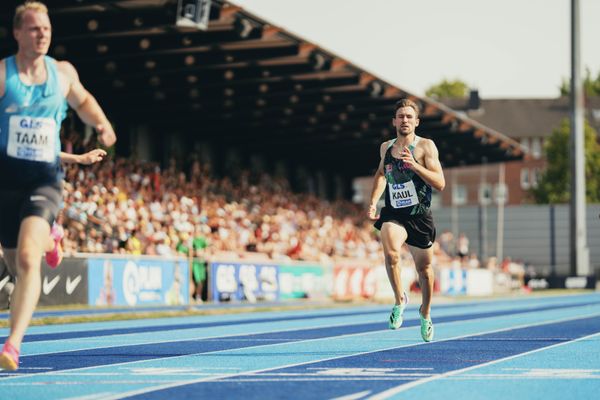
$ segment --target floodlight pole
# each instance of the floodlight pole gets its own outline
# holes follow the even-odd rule
[[[571,0],[571,76],[570,99],[571,124],[570,151],[571,178],[570,215],[570,269],[571,275],[589,275],[590,271],[589,258],[589,250],[586,243],[586,227],[585,214],[586,210],[585,191],[585,167],[584,136],[583,95],[580,68],[579,13],[579,0]]]

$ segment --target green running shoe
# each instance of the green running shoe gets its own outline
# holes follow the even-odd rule
[[[409,299],[407,294],[405,291],[403,294],[404,300],[401,305],[395,305],[392,310],[389,320],[389,328],[394,330],[400,328],[402,324],[403,320],[403,313],[405,308],[408,303]]]
[[[419,313],[421,328],[421,334],[422,338],[425,342],[429,342],[433,340],[434,334],[434,329],[433,324],[431,318],[427,319],[424,318],[421,313],[421,308],[419,308]]]

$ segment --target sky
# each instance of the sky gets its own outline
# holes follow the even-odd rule
[[[445,80],[460,80],[477,90],[482,98],[551,98],[559,96],[561,82],[571,76],[571,0],[230,0],[249,12],[342,58],[387,82],[417,96],[423,96],[428,88]],[[600,0],[580,0],[580,37],[582,74],[587,67],[595,79],[600,73]]]

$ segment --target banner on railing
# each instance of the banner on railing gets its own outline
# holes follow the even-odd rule
[[[328,286],[326,280],[325,272],[323,267],[319,265],[283,265],[279,267],[279,275],[280,299],[309,298],[324,298],[328,293]]]
[[[82,258],[65,258],[62,262],[59,268],[52,269],[43,261],[41,272],[42,284],[39,305],[45,306],[58,305],[83,304],[87,304],[88,300],[88,289],[87,260]]]
[[[150,305],[176,305],[189,304],[189,275],[187,262],[183,260],[169,260],[149,258],[114,258],[92,258],[88,259],[89,288],[88,301],[90,305],[112,305],[127,306]]]
[[[360,264],[352,265],[340,264],[333,267],[333,291],[332,295],[334,299],[341,300],[346,300],[360,298],[370,299],[374,297],[377,289],[376,282],[376,276],[374,268],[366,264]]]
[[[260,300],[279,300],[279,278],[278,280],[279,269],[278,265],[254,263],[237,263],[213,262],[210,267],[211,274],[212,300],[217,301],[245,301],[254,302]]]

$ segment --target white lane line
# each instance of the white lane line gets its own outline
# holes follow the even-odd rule
[[[427,343],[421,342],[402,346],[397,346],[364,352],[355,353],[351,355],[347,355],[331,357],[318,360],[313,360],[305,362],[295,363],[251,371],[231,374],[224,374],[221,376],[216,376],[191,380],[181,383],[167,384],[160,386],[139,389],[121,393],[103,398],[102,400],[116,400],[132,396],[139,395],[180,386],[184,386],[202,382],[211,381],[247,375],[253,375],[283,368],[289,368],[309,364],[369,354],[401,348],[414,346],[427,345]],[[572,317],[549,321],[540,322],[532,324],[524,324],[507,328],[498,329],[471,334],[463,335],[436,341],[436,343],[466,338],[470,336],[474,336],[507,331],[528,327],[548,325],[550,324],[600,316],[597,312],[583,316]],[[224,351],[209,353],[202,354],[212,354],[226,352]],[[434,379],[425,379],[423,382],[429,381]],[[322,338],[306,341],[322,340]],[[272,346],[278,346],[281,344],[273,344]],[[456,321],[457,324],[465,321]],[[259,348],[265,346],[255,346]],[[358,336],[356,335],[346,335],[349,336]],[[402,389],[405,385],[398,388]],[[373,399],[379,399],[377,396]],[[253,347],[245,348],[246,350]]]
[[[357,400],[369,395],[372,391],[361,391],[363,392],[359,392],[352,394],[343,396],[330,399],[331,400]]]
[[[523,298],[507,297],[461,301],[454,300],[438,303],[445,307],[439,311],[461,311],[467,307],[477,307],[481,306],[485,308],[494,306],[493,311],[507,311],[515,308],[518,303],[522,303],[523,309],[533,309],[543,306],[549,306],[557,304],[575,307],[583,306],[587,303],[600,300],[600,296],[596,294],[561,294],[550,296],[538,294],[533,294]],[[93,322],[78,324],[61,324],[62,327],[77,328],[66,332],[81,332],[88,333],[98,330],[97,325],[102,324],[102,329],[128,329],[133,327],[154,328],[163,328],[168,329],[170,325],[175,324],[213,323],[218,324],[228,321],[233,317],[237,321],[242,321],[250,323],[265,323],[258,320],[273,317],[278,312],[261,312],[252,314],[244,313],[228,314],[226,318],[209,315],[167,318],[153,318],[133,321],[133,325],[127,321],[117,321]],[[390,310],[386,307],[359,306],[354,308],[346,308],[323,310],[310,310],[310,319],[325,318],[332,318],[327,314],[343,312],[349,313],[349,317],[355,315],[376,313],[381,312],[386,313]],[[64,328],[57,329],[55,324],[46,327],[36,326],[30,328],[29,333],[38,335],[65,333]],[[282,311],[283,317],[293,317],[300,315],[292,311]],[[0,328],[0,336],[5,332],[8,336],[8,328]],[[138,334],[135,332],[127,334],[118,334],[109,336]],[[170,322],[161,322],[168,318]],[[4,313],[8,319],[9,313]],[[418,309],[412,306],[413,311]],[[452,312],[447,315],[456,315]],[[72,338],[76,340],[85,338]],[[46,342],[57,341],[53,339]],[[440,315],[445,316],[446,312]],[[182,328],[186,330],[191,328]]]
[[[344,321],[334,324],[297,327],[291,327],[287,329],[270,330],[258,330],[250,333],[246,332],[244,333],[240,332],[215,336],[197,336],[181,339],[173,340],[171,339],[144,341],[137,342],[135,337],[141,333],[112,334],[112,335],[70,339],[69,343],[86,342],[109,342],[109,344],[91,347],[85,346],[57,351],[58,350],[33,352],[20,355],[23,358],[30,356],[72,352],[101,349],[107,349],[129,345],[148,345],[166,343],[173,343],[185,340],[224,340],[225,338],[237,336],[243,334],[261,334],[273,332],[287,332],[297,330],[315,329],[335,327],[348,325],[348,322]],[[443,312],[438,316],[460,316],[464,314],[452,312]],[[209,330],[213,327],[202,327],[198,328],[182,328],[181,331],[191,331],[196,329],[203,330]],[[531,308],[534,312],[536,308],[546,303],[524,305],[525,309]],[[510,311],[502,306],[486,312],[505,311]],[[380,321],[378,319],[366,319],[365,323]],[[262,322],[252,321],[251,324],[269,324],[269,322]],[[176,335],[179,330],[169,331],[171,337]],[[311,318],[312,322],[326,317],[327,316]],[[520,301],[523,299],[507,299],[511,301]],[[295,320],[290,321],[281,321],[294,324]],[[573,307],[577,307],[579,302],[572,304]],[[573,300],[582,300],[574,296]],[[49,340],[50,344],[58,340]],[[491,318],[489,317],[477,318],[480,319]],[[147,334],[142,331],[141,335]],[[35,344],[45,343],[42,341]],[[119,343],[115,347],[115,342]],[[344,317],[335,317],[338,318],[346,318]]]
[[[437,340],[436,342],[451,340],[472,336],[476,336],[485,334],[548,324],[592,317],[600,315],[596,313],[584,314],[577,316],[560,319],[543,321],[532,324],[525,324],[482,332],[476,333],[471,333],[442,340]],[[98,368],[109,367],[116,367],[138,363],[153,362],[158,359],[152,359],[128,361],[122,363],[110,364],[103,364],[80,368],[75,368],[67,370],[72,373]],[[63,371],[54,371],[42,372],[34,375],[28,374],[12,374],[2,380],[4,382],[21,378],[36,377],[41,377],[47,375],[60,375],[67,372]],[[216,351],[187,354],[173,357],[163,357],[159,359],[163,360],[216,354],[238,350],[236,349],[224,349]],[[355,353],[355,355],[366,354],[376,352],[425,344],[420,342],[380,349],[363,353]],[[387,332],[389,329],[383,329],[379,331],[365,332],[335,336],[339,338],[371,335],[383,331]],[[302,343],[307,343],[324,340],[329,340],[332,338],[317,338],[313,339],[303,340]],[[462,320],[443,323],[444,326],[451,326],[465,323]],[[486,317],[469,320],[467,322],[471,322],[481,321],[495,317]],[[244,347],[243,350],[264,347],[266,347],[261,345]],[[324,361],[328,359],[315,360],[298,364],[299,365],[308,363]],[[273,346],[286,345],[291,343],[275,343],[267,346]],[[333,357],[332,359],[348,357],[353,355],[345,355]],[[180,340],[169,340],[164,343],[174,343]],[[270,368],[266,370],[288,367],[286,365],[278,367]],[[238,374],[225,374],[219,377],[233,376]],[[297,330],[297,328],[282,330],[281,332]],[[331,325],[326,327],[336,327],[341,325]],[[216,339],[228,336],[215,336]],[[203,340],[212,338],[197,338]],[[410,329],[415,329],[419,327],[411,327]],[[146,344],[152,344],[156,342],[149,342]],[[98,347],[100,349],[105,347]]]
[[[476,365],[458,370],[451,371],[420,380],[415,381],[392,388],[369,397],[368,400],[383,400],[417,386],[437,380],[455,376],[464,372],[473,370],[502,362],[521,357],[540,352],[550,350],[550,349],[585,340],[598,336],[598,332],[590,335],[586,336],[563,343],[559,343],[545,347],[514,355],[485,363]]]
[[[451,340],[467,337],[528,327],[592,317],[600,315],[596,313],[584,314],[569,318],[543,321],[532,324],[524,324],[510,327],[458,336],[442,340],[437,340],[436,342]],[[119,363],[102,364],[87,367],[70,369],[71,373],[105,367],[109,366],[116,367],[138,363],[149,362],[155,361],[157,359],[148,359],[144,360],[138,360]],[[63,370],[61,371],[54,371],[42,372],[34,375],[28,374],[11,374],[2,380],[2,382],[35,376],[56,375],[67,373]],[[173,357],[165,357],[159,358],[162,360],[216,354],[237,350],[239,349],[224,349],[216,351],[187,354]],[[389,347],[363,353],[347,354],[335,357],[330,359],[337,359],[347,357],[354,355],[367,354],[375,352],[424,344],[420,342],[399,346]],[[334,336],[337,338],[345,338],[370,335],[383,331],[388,332],[387,328],[382,330]],[[244,347],[243,350],[271,346],[287,345],[292,343],[287,342],[285,343],[274,343],[266,346],[262,345],[250,346]],[[307,343],[331,339],[331,337],[319,338],[298,341],[294,343]],[[437,326],[451,326],[464,323],[466,321],[459,320],[450,322],[439,324]],[[195,340],[217,339],[221,337],[234,336],[238,334],[232,334],[226,336],[202,337]],[[174,343],[181,340],[167,340],[163,342],[155,342],[139,343],[141,344]],[[498,316],[468,320],[468,322],[475,322],[479,320],[494,319]],[[344,326],[345,324],[338,325],[334,324],[320,326],[325,328],[332,327]],[[278,330],[277,332],[295,331],[299,328],[289,328],[291,329]],[[330,358],[301,363],[297,365],[328,360],[329,360]],[[278,367],[270,368],[266,370],[289,367],[285,365]],[[111,348],[110,347],[98,347],[88,350],[107,348]],[[222,377],[232,376],[229,374],[225,374]],[[415,329],[419,327],[411,327],[407,329]],[[264,331],[267,333],[272,331]]]
[[[104,396],[111,394],[113,393],[111,392],[104,392],[100,393],[96,393],[96,394],[82,396],[65,398],[64,400],[96,400],[100,399]]]
[[[340,322],[338,323],[310,326],[300,326],[273,330],[271,326],[263,327],[258,326],[256,331],[249,332],[247,331],[234,332],[229,334],[220,334],[217,336],[196,336],[184,338],[157,340],[130,343],[122,342],[120,336],[131,336],[131,339],[135,340],[134,335],[140,335],[136,333],[110,335],[100,337],[112,340],[110,345],[91,347],[84,347],[59,351],[42,352],[32,353],[21,355],[21,359],[30,356],[35,356],[51,354],[64,353],[102,349],[109,349],[117,347],[150,345],[170,343],[175,343],[185,341],[224,341],[229,340],[233,342],[254,341],[274,341],[281,340],[286,343],[294,340],[301,341],[306,341],[303,339],[259,339],[228,339],[241,335],[247,336],[250,335],[262,335],[272,333],[282,333],[296,331],[303,331],[311,329],[322,329],[348,326],[349,322]],[[364,324],[382,322],[381,318],[370,321],[370,320],[363,321]],[[176,336],[179,330],[168,331],[170,337]],[[211,328],[199,328],[209,330]],[[114,344],[116,340],[118,344]]]

